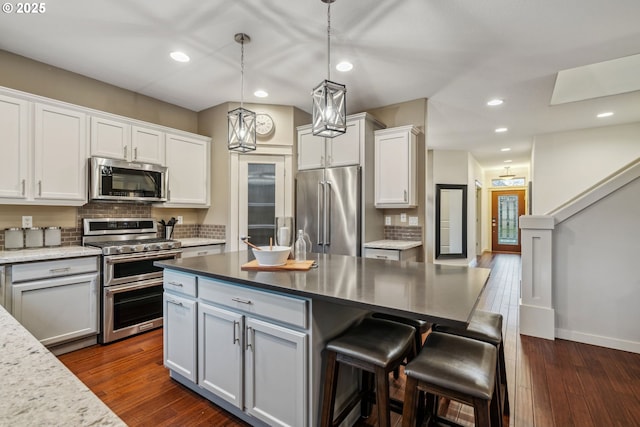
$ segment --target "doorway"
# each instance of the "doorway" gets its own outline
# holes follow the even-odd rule
[[[521,238],[519,226],[519,217],[525,214],[525,190],[503,190],[492,192],[492,251],[496,252],[521,253]]]

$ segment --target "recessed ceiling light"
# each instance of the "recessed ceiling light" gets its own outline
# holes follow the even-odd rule
[[[510,151],[511,151],[511,148],[507,147],[503,148],[499,151],[505,152]]]
[[[602,112],[597,115],[598,118],[603,118],[612,116],[615,113],[611,112]]]
[[[504,163],[510,163],[513,161],[509,159],[510,160],[504,160]]]
[[[495,131],[496,133],[500,133],[507,132],[508,128],[504,127],[498,127],[500,128],[496,128]]]
[[[190,61],[190,57],[186,54],[182,52],[178,51],[175,51],[170,53],[171,58],[178,62],[188,62]]]
[[[263,90],[256,90],[254,93],[255,96],[261,98],[269,97],[268,96],[268,92],[267,92]]]
[[[349,71],[353,69],[353,64],[347,61],[342,61],[336,65],[336,68],[338,71],[345,72]]]
[[[490,106],[498,106],[502,104],[503,104],[504,101],[501,99],[499,99],[495,98],[497,99],[492,99],[487,102],[487,105]]]

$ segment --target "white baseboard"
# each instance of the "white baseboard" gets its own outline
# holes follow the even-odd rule
[[[636,342],[609,337],[591,334],[558,328],[555,330],[557,338],[588,344],[635,353],[640,354],[640,342]]]
[[[519,308],[519,333],[522,334],[546,339],[551,340],[555,340],[555,314],[554,309],[550,308],[536,306],[526,305],[521,302]]]

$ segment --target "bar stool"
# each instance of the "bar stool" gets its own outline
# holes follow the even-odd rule
[[[497,351],[494,345],[463,337],[436,332],[432,332],[427,338],[421,351],[405,368],[406,380],[402,427],[412,427],[416,425],[419,390],[426,392],[429,398],[435,395],[464,403],[474,407],[475,427],[502,427],[502,420],[498,406],[496,367]],[[430,405],[430,415],[438,421],[437,408]]]
[[[502,314],[479,310],[475,310],[467,329],[460,329],[442,325],[434,325],[432,329],[436,331],[465,337],[474,339],[494,345],[498,351],[498,362],[497,373],[500,386],[498,391],[500,399],[500,404],[501,412],[505,415],[509,415],[510,411],[508,392],[502,329],[503,318]]]
[[[422,335],[428,331],[431,327],[430,323],[426,321],[417,319],[403,317],[382,313],[376,312],[372,314],[373,319],[374,318],[389,320],[404,324],[411,326],[415,329],[415,340],[416,352],[419,352],[422,346]],[[399,368],[397,368],[393,371],[394,379],[399,379]]]
[[[386,427],[390,425],[390,406],[388,373],[399,367],[405,358],[412,359],[416,353],[414,346],[414,328],[396,322],[366,317],[358,324],[348,329],[341,335],[328,342],[325,348],[325,376],[323,396],[321,425],[325,427],[339,425],[346,417],[358,402],[362,402],[362,415],[368,415],[369,395],[371,391],[370,380],[371,373],[375,374],[376,394],[376,400],[380,426]],[[334,409],[339,368],[340,364],[349,365],[363,370],[363,386],[361,392],[357,394],[334,420]]]

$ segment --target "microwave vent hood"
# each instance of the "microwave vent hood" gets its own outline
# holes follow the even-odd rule
[[[115,159],[92,157],[89,160],[89,199],[93,201],[114,202],[133,202],[154,203],[167,201],[168,175],[168,169],[160,165],[132,162]]]

